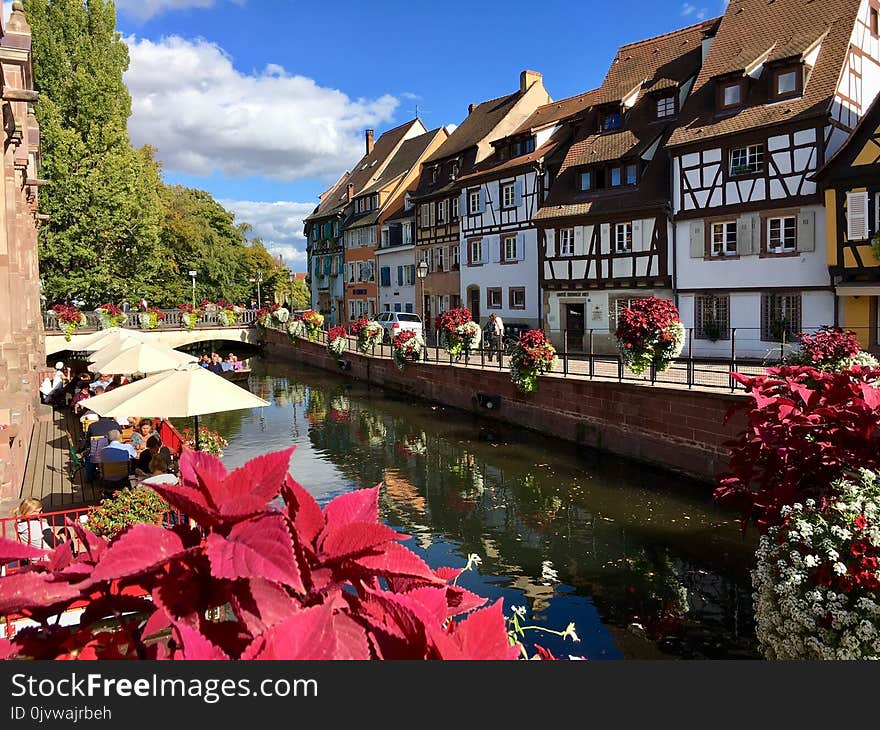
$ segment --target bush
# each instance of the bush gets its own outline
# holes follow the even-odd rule
[[[104,499],[98,508],[89,514],[88,523],[90,529],[97,535],[111,538],[117,535],[126,527],[137,524],[160,525],[164,516],[169,510],[169,504],[153,490],[146,488],[128,488],[113,493],[112,498]]]
[[[407,361],[416,361],[420,360],[425,349],[425,343],[423,339],[413,331],[409,330],[403,330],[396,335],[392,341],[392,351],[394,362],[399,369],[403,369]]]
[[[813,335],[803,331],[797,334],[800,349],[790,354],[786,359],[786,365],[806,365],[829,371],[845,370],[855,365],[875,368],[879,362],[871,355],[863,351],[855,332],[836,327],[823,326]]]
[[[338,360],[347,349],[348,344],[347,337],[347,333],[345,327],[339,326],[334,326],[328,332],[328,336],[327,349],[330,354]]]
[[[518,389],[525,393],[531,393],[536,391],[538,386],[538,377],[545,372],[552,371],[558,361],[555,349],[541,330],[528,330],[522,334],[513,350],[510,363],[511,379]]]
[[[841,480],[832,486],[835,496],[823,503],[807,500],[782,509],[783,521],[761,538],[756,569],[752,572],[758,640],[769,659],[880,659],[880,604],[878,600],[880,553],[880,484],[875,473],[865,470],[857,478]]]
[[[735,412],[746,412],[747,426],[737,439],[730,442],[730,473],[724,475],[715,494],[718,499],[741,510],[744,527],[754,521],[762,532],[779,522],[782,507],[812,498],[818,502],[831,494],[830,486],[846,473],[880,467],[880,391],[877,387],[880,369],[856,367],[842,372],[824,371],[809,367],[782,366],[768,369],[767,374],[755,377],[733,374],[734,378],[745,386],[751,398],[750,402],[735,406],[728,414],[728,420]]]
[[[376,322],[371,322],[362,316],[355,323],[351,325],[351,333],[357,337],[357,347],[358,351],[364,354],[372,352],[375,347],[381,343],[384,335],[384,331],[381,325]]]
[[[469,309],[465,307],[444,311],[436,318],[435,323],[437,330],[444,333],[447,351],[450,356],[457,358],[476,349],[480,342],[482,333],[479,327],[472,319],[472,315]]]
[[[679,313],[672,301],[653,297],[635,300],[631,306],[622,310],[618,315],[616,334],[619,351],[626,366],[635,374],[640,374],[653,365],[658,372],[666,371],[682,351],[685,337],[685,332],[680,320]]]

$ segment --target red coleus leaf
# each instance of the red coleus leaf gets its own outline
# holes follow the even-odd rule
[[[315,540],[324,528],[324,517],[320,507],[311,494],[289,475],[285,475],[281,493],[286,505],[288,515],[302,544],[308,546],[313,552],[315,548]]]
[[[296,446],[286,450],[268,454],[251,459],[244,465],[213,485],[213,492],[210,496],[223,516],[244,515],[264,510],[269,502],[279,494],[281,487],[288,472],[291,456]]]
[[[322,562],[329,562],[364,554],[370,549],[391,541],[408,539],[407,535],[402,535],[382,524],[362,522],[353,522],[327,532],[321,543]]]
[[[557,657],[554,656],[551,651],[537,644],[533,644],[536,651],[536,656],[542,660],[557,660]]]
[[[383,658],[418,660],[427,659],[429,649],[427,624],[436,624],[436,616],[422,603],[408,595],[379,590],[367,589],[359,607],[358,617],[367,623],[378,651]],[[440,630],[439,623],[435,627]]]
[[[41,559],[47,555],[47,551],[4,538],[0,538],[0,565],[15,561],[33,559]]]
[[[357,630],[350,620],[336,619],[331,606],[319,605],[302,610],[258,637],[242,655],[242,659],[279,660],[369,659],[370,655],[365,633]],[[336,630],[341,625],[342,631]]]
[[[226,538],[213,532],[207,539],[206,551],[210,561],[212,573],[215,577],[233,579],[259,577],[278,582],[288,586],[300,593],[306,593],[285,518],[278,513],[236,524]]]
[[[81,590],[74,585],[61,581],[52,581],[50,575],[30,571],[5,576],[0,581],[0,615],[19,613],[24,610],[47,609],[72,602],[81,596]]]
[[[518,648],[509,644],[501,599],[491,606],[474,612],[462,621],[452,623],[449,632],[439,631],[432,627],[431,636],[434,642],[437,658],[465,660],[469,659],[506,660],[516,659],[519,654]]]
[[[863,398],[868,407],[872,410],[877,410],[880,406],[880,389],[873,383],[864,383],[860,383],[860,391]]]
[[[231,605],[236,615],[251,635],[255,636],[282,622],[302,607],[281,585],[261,578],[252,578],[248,580],[237,581],[232,589]]]
[[[378,523],[378,506],[379,486],[367,489],[361,489],[340,495],[327,504],[323,511],[324,520],[328,531],[353,522],[359,522]]]
[[[366,573],[387,578],[418,578],[429,584],[442,584],[446,582],[438,577],[423,560],[414,553],[397,543],[387,543],[380,553],[361,556],[350,561],[349,565],[359,568]]]
[[[172,531],[151,525],[139,524],[128,528],[115,539],[96,566],[91,576],[91,582],[116,580],[147,573],[162,566],[170,560],[184,554],[186,550],[179,536]]]
[[[223,650],[212,643],[201,633],[186,625],[174,625],[174,631],[182,649],[182,660],[225,660],[229,658]]]
[[[6,660],[12,656],[13,652],[13,647],[12,643],[8,640],[4,638],[0,638],[0,661]]]
[[[190,517],[205,528],[218,524],[219,517],[215,509],[209,505],[202,493],[198,489],[185,486],[155,484],[151,487],[176,510]]]

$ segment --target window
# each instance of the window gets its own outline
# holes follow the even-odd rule
[[[439,165],[434,165],[431,169],[431,183],[434,184],[437,182]]]
[[[518,259],[517,242],[517,235],[512,235],[510,236],[505,236],[502,240],[503,245],[504,261],[515,261]]]
[[[631,221],[626,223],[620,223],[615,225],[615,251],[619,253],[624,252],[628,252],[632,250],[632,225]]]
[[[405,271],[405,285],[411,286],[415,284],[416,276],[415,265],[407,265],[404,267]]]
[[[721,108],[724,109],[735,107],[741,105],[743,100],[743,80],[722,85],[721,90]]]
[[[405,312],[408,313],[413,313],[413,304],[411,303],[406,303],[405,306]]]
[[[480,264],[483,262],[482,251],[482,240],[478,239],[479,240],[474,240],[469,243],[469,251],[470,255],[469,262],[471,264]]]
[[[479,214],[481,211],[481,207],[480,200],[481,198],[479,190],[468,191],[468,210],[469,214]]]
[[[447,204],[448,206],[447,200],[442,200],[437,202],[437,215],[436,220],[438,224],[446,223]]]
[[[586,171],[588,172],[581,172],[579,175],[579,186],[580,190],[584,191],[588,191],[592,189],[593,185],[593,176],[592,172]]]
[[[411,192],[407,191],[405,194],[404,203],[404,210],[411,210],[412,206]]]
[[[535,148],[534,138],[529,137],[529,138],[513,142],[510,146],[510,152],[509,156],[513,158],[533,152]]]
[[[437,271],[441,272],[445,271],[445,248],[441,247],[437,247],[435,250],[435,254],[434,258],[437,269]]]
[[[712,256],[729,256],[737,254],[737,226],[736,221],[724,221],[711,224],[711,247],[710,251]]]
[[[631,306],[639,297],[623,297],[609,298],[609,325],[612,331],[616,330],[619,315],[622,310]]]
[[[611,168],[610,175],[610,183],[612,187],[621,186],[621,167],[615,167]]]
[[[870,12],[870,28],[872,35],[876,36],[880,36],[880,9],[871,7]]]
[[[601,130],[605,132],[616,130],[621,128],[622,124],[622,118],[619,111],[609,111],[602,118]]]
[[[676,99],[674,95],[657,98],[656,105],[656,115],[658,119],[674,116],[676,112]]]
[[[348,283],[355,283],[356,279],[356,264],[352,263],[347,264],[348,272]]]
[[[796,249],[796,218],[793,216],[773,218],[768,219],[767,253],[783,253],[794,252]]]
[[[487,309],[502,309],[502,288],[487,288]]]
[[[799,90],[798,77],[798,72],[795,70],[778,71],[775,75],[774,91],[777,97],[792,95],[797,94]]]
[[[451,249],[452,268],[450,269],[453,271],[459,270],[460,264],[460,250],[458,245],[454,245]]]
[[[391,270],[389,266],[384,266],[380,268],[380,286],[385,287],[391,287]]]
[[[400,303],[394,303],[393,307],[394,307],[393,311],[396,312],[400,312],[402,311]]]
[[[311,232],[312,234],[312,238],[313,242],[318,240],[319,226],[313,224]]]
[[[357,317],[358,307],[358,300],[352,300],[354,299],[348,301],[349,317],[349,321],[356,321]]]
[[[559,229],[559,256],[574,256],[574,228]]]
[[[389,246],[390,242],[390,231],[387,227],[383,227],[381,233],[381,239],[380,246],[384,248]]]
[[[452,221],[456,221],[459,219],[460,213],[459,209],[460,205],[460,201],[458,197],[454,197],[451,202],[452,214]]]
[[[635,185],[637,181],[638,173],[638,166],[634,164],[630,164],[625,166],[626,176],[626,185]]]
[[[764,162],[764,144],[757,144],[741,148],[735,148],[730,151],[730,176],[757,174],[763,172]]]
[[[431,226],[430,219],[430,203],[424,203],[419,206],[419,224],[420,228],[427,228]]]
[[[790,341],[794,339],[797,332],[801,331],[801,296],[797,294],[764,294],[761,301],[762,305],[762,317],[761,340],[768,342]]]
[[[401,228],[401,232],[402,236],[401,241],[403,245],[412,244],[413,240],[413,235],[412,224],[408,222],[404,222]]]
[[[730,339],[729,312],[729,295],[696,295],[695,300],[695,329],[694,336],[698,339],[714,341]]]
[[[450,179],[454,180],[457,178],[459,171],[459,161],[455,160],[451,162]]]
[[[511,287],[509,290],[509,305],[510,309],[525,309],[525,287]]]
[[[451,309],[456,309],[461,307],[461,300],[459,295],[451,294],[449,301],[449,305]]]
[[[506,183],[501,185],[501,189],[502,207],[507,208],[515,207],[515,187],[514,183]]]

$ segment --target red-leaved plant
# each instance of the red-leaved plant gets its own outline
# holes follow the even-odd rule
[[[0,564],[26,560],[31,563],[0,580],[0,615],[19,614],[34,619],[40,627],[23,629],[11,640],[0,639],[0,658],[71,659],[513,659],[519,650],[509,642],[501,602],[476,611],[487,601],[451,583],[461,571],[445,567],[435,571],[399,542],[406,538],[378,521],[378,487],[348,493],[334,499],[322,510],[309,493],[288,474],[291,449],[255,458],[229,474],[218,459],[200,452],[185,452],[181,459],[181,486],[155,485],[156,491],[175,509],[187,515],[198,527],[181,524],[170,529],[142,524],[129,527],[109,542],[72,522],[77,538],[47,552],[8,540],[0,540]],[[77,624],[63,627],[55,619],[74,603],[87,605]],[[97,628],[107,617],[115,618],[114,629]],[[279,494],[284,504],[279,510],[269,505]],[[71,548],[76,542],[82,546],[75,556]]]
[[[847,473],[880,467],[880,368],[855,367],[841,372],[830,372],[811,367],[782,366],[768,369],[767,374],[755,377],[733,374],[734,378],[745,386],[751,397],[750,402],[735,405],[727,415],[728,421],[735,412],[745,411],[748,425],[735,441],[730,442],[730,473],[723,475],[715,492],[715,498],[741,511],[744,530],[751,521],[762,531],[780,522],[780,508],[812,498],[818,502],[831,495],[831,485]]]

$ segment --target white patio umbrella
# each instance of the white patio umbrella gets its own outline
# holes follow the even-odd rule
[[[140,332],[119,328],[110,328],[95,333],[84,340],[77,345],[77,349],[86,352],[94,352],[111,345],[116,345],[128,341],[144,341],[143,336]]]
[[[206,414],[268,406],[268,402],[244,389],[211,372],[195,363],[180,365],[174,369],[156,374],[89,399],[88,408],[101,416],[126,417],[135,414],[149,414],[164,418],[193,417],[195,421],[196,445],[198,450],[198,416]]]
[[[151,374],[173,369],[182,364],[197,362],[197,358],[164,346],[157,346],[132,340],[123,343],[119,346],[105,348],[91,356],[94,361],[88,368],[92,373],[117,374],[133,374],[138,373]]]

